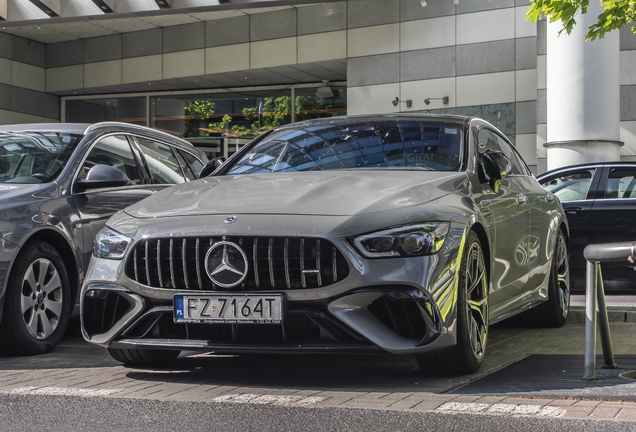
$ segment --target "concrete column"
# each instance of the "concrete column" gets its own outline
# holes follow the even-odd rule
[[[616,161],[620,159],[620,86],[619,77],[620,57],[619,32],[615,31],[605,35],[604,39],[592,41],[584,41],[589,26],[593,24],[602,10],[599,0],[591,0],[587,14],[577,16],[577,23],[570,35],[563,33],[559,36],[560,22],[548,23],[547,48],[547,141],[544,145],[547,149],[547,170],[569,165],[591,162]]]

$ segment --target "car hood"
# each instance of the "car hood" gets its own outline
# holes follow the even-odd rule
[[[139,218],[168,217],[213,214],[254,214],[342,215],[347,216],[381,211],[419,205],[436,199],[455,191],[457,180],[465,180],[465,174],[461,172],[403,171],[392,170],[388,171],[317,171],[297,173],[276,173],[210,177],[166,189],[126,209],[127,214]]]

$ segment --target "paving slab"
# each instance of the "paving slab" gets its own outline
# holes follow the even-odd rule
[[[266,404],[277,406],[304,406],[318,409],[327,407],[401,411],[523,416],[636,420],[636,403],[616,401],[636,400],[636,382],[616,378],[617,371],[599,370],[600,381],[582,382],[585,327],[570,320],[564,327],[556,329],[518,327],[506,322],[491,326],[487,357],[481,370],[474,374],[454,377],[423,376],[413,356],[264,355],[231,356],[185,351],[174,364],[163,369],[126,367],[110,358],[104,349],[90,345],[71,332],[53,353],[35,357],[0,357],[0,393],[12,395],[55,395],[211,403]],[[636,322],[611,323],[612,337],[620,371],[636,367]],[[519,382],[511,384],[513,378]]]

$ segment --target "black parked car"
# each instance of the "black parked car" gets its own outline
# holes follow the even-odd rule
[[[79,292],[93,249],[93,240],[108,218],[120,210],[169,186],[195,179],[207,160],[204,154],[182,139],[144,127],[121,123],[100,123],[92,125],[72,124],[41,124],[0,126],[0,350],[10,354],[36,354],[51,350],[61,339],[70,316],[79,302]]]
[[[559,198],[566,213],[570,228],[571,242],[571,277],[577,279],[585,279],[585,260],[582,252],[587,244],[606,243],[636,240],[636,163],[617,162],[615,163],[596,163],[565,167],[545,173],[538,177],[540,184]],[[609,263],[603,265],[603,279],[619,280],[636,278],[636,273],[627,261],[623,263]]]

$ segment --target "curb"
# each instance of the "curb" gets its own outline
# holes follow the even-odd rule
[[[608,309],[608,318],[610,323],[628,322],[632,323],[636,322],[636,308],[630,309]],[[582,324],[585,323],[585,316],[586,318],[585,308],[575,307],[570,310],[569,314],[568,321],[572,323]]]

